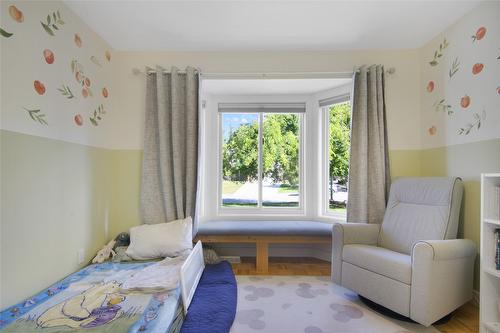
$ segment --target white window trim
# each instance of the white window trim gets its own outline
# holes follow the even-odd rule
[[[319,106],[322,122],[321,144],[322,148],[322,154],[321,161],[322,165],[321,190],[321,216],[335,220],[335,221],[346,222],[346,216],[329,210],[329,160],[329,111],[329,107],[332,105],[343,103],[350,100],[350,94],[343,94],[328,99],[334,101],[332,104],[321,106]]]
[[[266,207],[262,207],[262,186],[259,186],[258,201],[258,206],[254,208],[238,207],[224,207],[222,204],[222,176],[223,159],[222,150],[223,142],[222,119],[223,114],[228,113],[223,111],[217,113],[217,130],[218,134],[217,155],[217,215],[222,217],[227,216],[253,216],[257,217],[266,216],[304,216],[306,211],[305,204],[305,191],[306,187],[304,174],[306,167],[304,162],[305,146],[305,112],[296,112],[299,116],[299,200],[298,207],[284,207],[280,208]],[[261,170],[262,162],[262,138],[263,116],[263,112],[256,112],[259,116],[259,151],[258,180],[260,184],[262,180],[262,174]],[[242,113],[251,113],[247,111],[242,111]],[[287,113],[294,113],[293,110]]]

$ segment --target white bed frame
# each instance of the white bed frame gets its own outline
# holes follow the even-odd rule
[[[181,292],[184,310],[184,314],[186,315],[190,304],[195,292],[200,279],[205,267],[202,244],[199,240],[194,247],[192,251],[184,263],[181,268],[180,275],[180,282]]]

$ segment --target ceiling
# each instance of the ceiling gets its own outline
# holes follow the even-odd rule
[[[448,1],[290,1],[138,1],[99,1],[65,0],[66,4],[115,49],[131,51],[228,51],[313,50],[380,49],[416,48],[423,45],[478,4],[480,0]]]
[[[323,91],[351,83],[351,79],[242,79],[238,80],[228,79],[222,80],[203,80],[202,86],[203,92],[213,95],[276,95],[299,94],[307,95]]]

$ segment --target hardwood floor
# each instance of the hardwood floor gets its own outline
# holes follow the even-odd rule
[[[300,275],[323,276],[330,276],[330,266],[329,262],[313,258],[291,258],[271,257],[269,260],[269,271],[268,275]],[[448,322],[440,325],[435,325],[436,329],[443,333],[479,333],[479,308],[471,303],[468,303],[456,311]],[[258,275],[255,266],[255,258],[246,257],[242,257],[242,262],[238,264],[233,264],[233,270],[236,275]]]

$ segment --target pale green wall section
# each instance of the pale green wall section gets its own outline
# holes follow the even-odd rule
[[[110,234],[111,238],[121,232],[128,232],[129,228],[140,224],[140,190],[142,163],[142,150],[116,150],[112,152],[113,170],[113,198],[111,214]]]
[[[464,195],[459,233],[459,236],[465,238],[473,240],[477,245],[479,251],[480,235],[480,174],[490,172],[500,172],[500,139],[495,139],[486,141],[422,150],[422,176],[460,176],[464,181]],[[476,260],[475,285],[475,289],[479,288],[478,270],[479,266],[479,260]]]
[[[111,197],[110,189],[111,157],[109,150],[86,146],[1,130],[0,135],[1,159],[0,163],[1,175],[0,193],[1,197],[1,257],[0,310],[38,292],[79,268],[77,253],[78,249],[84,249],[85,265],[106,241],[106,217]]]
[[[421,172],[421,159],[420,150],[391,150],[389,153],[390,164],[391,174],[391,178],[406,177],[416,177],[420,176]]]

